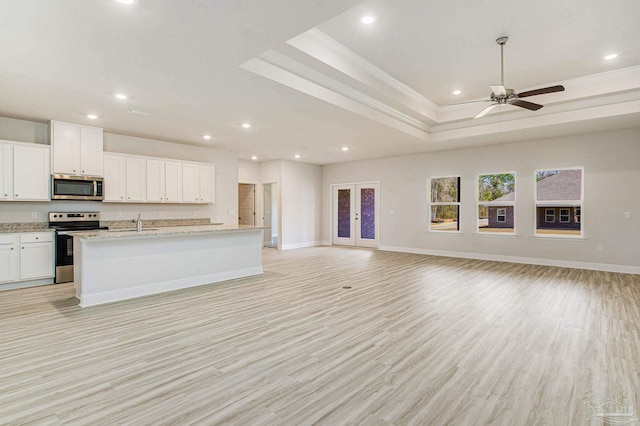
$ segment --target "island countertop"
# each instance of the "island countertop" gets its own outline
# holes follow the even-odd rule
[[[200,235],[205,234],[223,233],[248,231],[264,229],[264,227],[259,227],[247,225],[237,225],[212,224],[208,225],[182,226],[156,227],[143,228],[140,233],[135,229],[120,229],[98,230],[69,232],[68,234],[87,242],[94,241],[109,241],[127,239],[135,239],[174,236]]]

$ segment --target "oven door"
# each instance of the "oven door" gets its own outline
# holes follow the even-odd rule
[[[63,231],[56,231],[56,266],[55,283],[69,282],[74,280],[73,253],[73,237],[65,232]]]

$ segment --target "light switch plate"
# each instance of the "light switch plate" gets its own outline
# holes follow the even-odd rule
[[[631,212],[625,212],[624,214],[624,218],[626,219],[630,219],[631,217]]]

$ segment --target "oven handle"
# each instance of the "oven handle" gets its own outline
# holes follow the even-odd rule
[[[69,232],[67,231],[56,231],[56,234],[59,235],[68,235]]]

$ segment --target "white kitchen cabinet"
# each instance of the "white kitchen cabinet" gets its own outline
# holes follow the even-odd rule
[[[54,273],[53,248],[53,235],[51,232],[35,233],[20,233],[20,280],[28,280],[52,277]]]
[[[54,271],[53,232],[10,233],[0,235],[0,283],[16,282],[50,278],[54,277]]]
[[[104,154],[104,202],[126,202],[126,157],[116,155]]]
[[[20,277],[19,237],[19,234],[2,234],[0,237],[0,283],[19,281]]]
[[[52,169],[54,174],[71,175],[96,176],[103,176],[103,129],[75,124],[51,121],[51,143],[53,152],[52,159]]]
[[[159,160],[149,160],[146,161],[146,201],[151,202],[165,202],[165,161]]]
[[[146,201],[146,160],[142,158],[132,157],[126,157],[126,186],[127,202],[142,202]]]
[[[14,200],[31,201],[41,200],[46,201],[50,201],[50,151],[48,147],[31,147],[20,145],[15,145],[13,155],[14,159],[13,163],[14,181]]]
[[[199,165],[200,191],[200,198],[199,202],[204,203],[213,203],[215,200],[215,167],[208,165]]]
[[[183,163],[183,202],[188,203],[210,203],[215,201],[215,167],[211,165],[192,163]]]
[[[13,146],[8,144],[0,144],[0,200],[9,200],[13,198]]]
[[[0,200],[7,201],[50,201],[50,146],[36,144],[1,141],[0,146]]]
[[[184,165],[180,162],[165,161],[165,201],[169,203],[177,203],[181,202],[183,197],[182,193],[183,187],[183,171],[182,166]]]
[[[188,163],[184,163],[182,168],[183,172],[183,195],[182,200],[186,203],[197,203],[200,196],[200,177],[199,166],[196,164]]]

